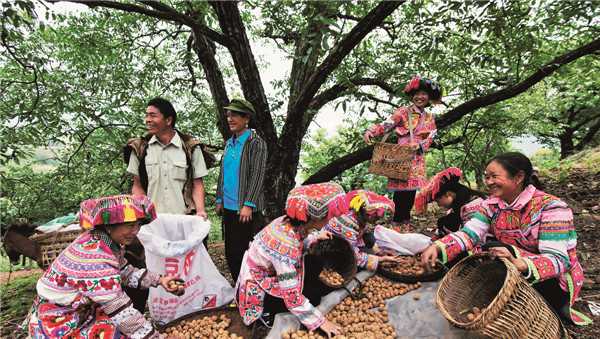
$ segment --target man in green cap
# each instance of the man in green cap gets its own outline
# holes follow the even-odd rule
[[[217,189],[216,210],[218,214],[222,215],[222,226],[224,231],[225,255],[233,280],[236,281],[239,274],[243,255],[253,237],[264,225],[262,214],[264,207],[264,194],[263,183],[266,170],[267,154],[267,147],[265,142],[254,129],[248,129],[248,124],[256,115],[253,105],[248,101],[241,99],[232,99],[229,105],[224,107],[227,120],[232,136],[226,143],[221,163],[219,179]]]

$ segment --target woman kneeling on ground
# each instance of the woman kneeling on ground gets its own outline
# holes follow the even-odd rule
[[[479,208],[485,197],[482,193],[473,190],[459,182],[462,177],[462,171],[456,167],[450,167],[438,173],[431,179],[426,187],[418,193],[415,199],[415,209],[418,214],[425,212],[428,203],[435,201],[439,207],[446,208],[447,212],[445,216],[438,218],[437,223],[437,230],[433,240],[443,237],[453,232],[459,231]]]
[[[388,219],[394,212],[394,202],[388,198],[366,190],[355,190],[346,194],[346,202],[350,208],[348,212],[336,217],[331,218],[322,231],[329,232],[336,234],[345,239],[351,244],[356,254],[357,266],[372,271],[376,270],[379,262],[399,260],[394,256],[382,256],[365,253],[368,247],[363,238],[368,224],[373,224],[379,221]]]
[[[377,248],[385,252],[408,254],[417,254],[423,251],[434,241],[450,233],[460,230],[464,225],[478,209],[483,200],[484,195],[467,187],[459,182],[463,172],[458,168],[450,167],[436,174],[417,195],[415,201],[415,209],[418,214],[425,212],[428,204],[435,201],[439,207],[448,209],[447,214],[437,220],[437,230],[435,234],[399,233],[380,225],[375,228],[375,235]],[[457,260],[462,259],[460,256]]]
[[[541,191],[538,179],[533,174],[531,161],[521,153],[509,152],[497,156],[488,162],[485,173],[485,182],[488,188],[490,197],[482,203],[480,208],[466,224],[462,230],[450,234],[437,241],[425,250],[421,258],[425,266],[433,266],[440,255],[443,264],[452,260],[462,253],[471,250],[482,242],[489,231],[498,241],[486,245],[492,255],[509,259],[522,274],[525,279],[541,294],[562,319],[581,325],[591,322],[588,318],[571,307],[577,298],[583,283],[583,271],[576,255],[576,236],[571,209],[562,201],[556,197]]]
[[[124,246],[133,242],[141,226],[155,219],[156,215],[154,204],[145,196],[122,195],[88,200],[81,203],[80,215],[80,225],[85,231],[59,255],[39,280],[36,287],[38,295],[35,299],[29,322],[29,335],[34,338],[57,338],[61,337],[78,338],[161,338],[161,336],[141,313],[134,308],[130,299],[123,291],[124,286],[146,289],[160,285],[166,290],[177,295],[183,293],[183,287],[170,288],[168,283],[176,277],[161,276],[143,269],[138,269],[128,264],[124,257]]]
[[[331,237],[330,233],[326,232],[317,237],[306,238],[310,230],[320,230],[330,217],[339,215],[348,210],[345,201],[345,193],[340,185],[333,183],[323,183],[297,187],[290,192],[286,201],[286,214],[274,220],[255,236],[244,256],[237,286],[237,299],[239,310],[245,324],[250,325],[259,319],[259,326],[272,324],[273,316],[277,313],[288,311],[295,315],[306,328],[313,330],[319,328],[329,335],[339,333],[340,327],[331,322],[314,306],[319,304],[324,291],[317,286],[323,285],[318,278],[321,268],[316,260],[303,259],[303,255],[315,241]]]

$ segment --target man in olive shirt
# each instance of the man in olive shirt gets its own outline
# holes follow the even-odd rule
[[[145,138],[131,139],[128,144],[136,152],[129,157],[128,172],[133,175],[133,182],[132,193],[148,195],[155,204],[158,213],[187,214],[195,210],[195,214],[205,219],[207,218],[204,201],[205,191],[202,178],[208,173],[202,153],[199,142],[175,129],[176,117],[175,109],[169,101],[161,98],[154,98],[148,102],[145,118],[148,134]]]

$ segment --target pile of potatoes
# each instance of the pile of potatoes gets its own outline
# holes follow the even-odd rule
[[[242,337],[228,331],[227,329],[230,325],[231,321],[227,315],[222,314],[219,316],[206,316],[201,318],[182,321],[175,325],[169,327],[162,333],[171,338],[179,338],[183,339],[194,338],[233,339],[242,339]]]
[[[351,298],[344,299],[342,303],[338,304],[334,310],[339,307],[341,311],[360,310],[366,310],[377,307],[384,308],[384,300],[405,294],[421,287],[421,283],[419,282],[412,284],[394,282],[376,275],[367,280],[364,284],[361,291],[361,298],[354,300]]]
[[[382,338],[387,339],[395,338],[396,334],[393,327],[388,322],[388,315],[384,301],[390,298],[407,293],[412,290],[418,289],[421,285],[420,283],[410,284],[393,282],[384,278],[377,276],[373,276],[364,283],[362,290],[362,295],[359,299],[354,299],[347,297],[339,304],[334,307],[327,315],[327,319],[341,326],[342,328],[342,334],[334,336],[337,339],[378,339]],[[326,337],[316,332],[311,332],[304,330],[285,332],[282,337],[284,339],[311,339],[324,338]]]
[[[331,286],[342,286],[344,282],[344,280],[341,274],[331,269],[327,268],[323,270],[322,270],[320,274],[319,275],[319,279],[325,283]]]
[[[425,274],[425,270],[420,262],[420,258],[413,256],[398,256],[398,262],[386,262],[380,263],[381,267],[386,270],[401,275],[416,276]]]

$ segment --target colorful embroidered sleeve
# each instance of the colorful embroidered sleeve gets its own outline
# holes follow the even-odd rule
[[[295,265],[280,262],[273,263],[276,273],[281,296],[288,310],[298,318],[300,322],[310,330],[315,330],[325,322],[325,318],[321,312],[315,307],[309,301],[302,293],[302,282],[303,278],[299,275]]]
[[[553,200],[544,206],[541,212],[541,217],[538,235],[538,245],[539,253],[533,253],[513,246],[517,251],[518,255],[527,262],[529,269],[529,282],[533,283],[544,280],[557,277],[569,271],[571,267],[568,250],[576,247],[576,234],[573,222],[573,217],[571,209],[563,202],[559,200]]]
[[[130,299],[124,292],[121,286],[121,275],[116,268],[106,268],[98,271],[109,272],[111,274],[105,274],[103,278],[93,283],[90,281],[84,284],[80,284],[79,287],[83,294],[94,302],[100,305],[100,307],[117,327],[119,331],[128,337],[134,339],[139,338],[158,337],[158,332],[155,331],[150,322],[147,321],[141,313],[134,308]]]
[[[309,233],[305,238],[303,241],[303,252],[307,252],[317,241],[317,238],[322,231],[323,233],[324,231],[323,229],[320,233],[319,231],[314,231]]]
[[[457,257],[460,253],[468,251],[475,247],[479,243],[484,240],[490,225],[489,210],[483,206],[481,206],[478,212],[474,213],[472,218],[465,225],[462,230],[448,234],[448,235],[434,242],[434,243],[440,250],[442,257],[441,259],[443,263],[450,261]]]
[[[141,289],[147,289],[151,287],[155,287],[159,285],[159,281],[160,275],[158,274],[147,271],[147,269],[140,269],[133,266],[127,263],[121,270],[121,277],[124,284],[129,287]]]
[[[379,260],[379,257],[375,255],[371,255],[364,252],[361,252],[359,248],[355,247],[356,256],[357,260],[357,264],[360,268],[364,268],[370,271],[376,271],[377,269],[378,264]]]
[[[395,130],[399,133],[397,134],[403,135],[408,133],[408,131],[404,126],[403,128],[402,122],[405,120],[409,110],[405,107],[400,107],[395,110],[393,114],[380,124],[376,124],[370,127],[368,130],[374,136],[379,136],[391,132],[394,128],[399,127]]]

